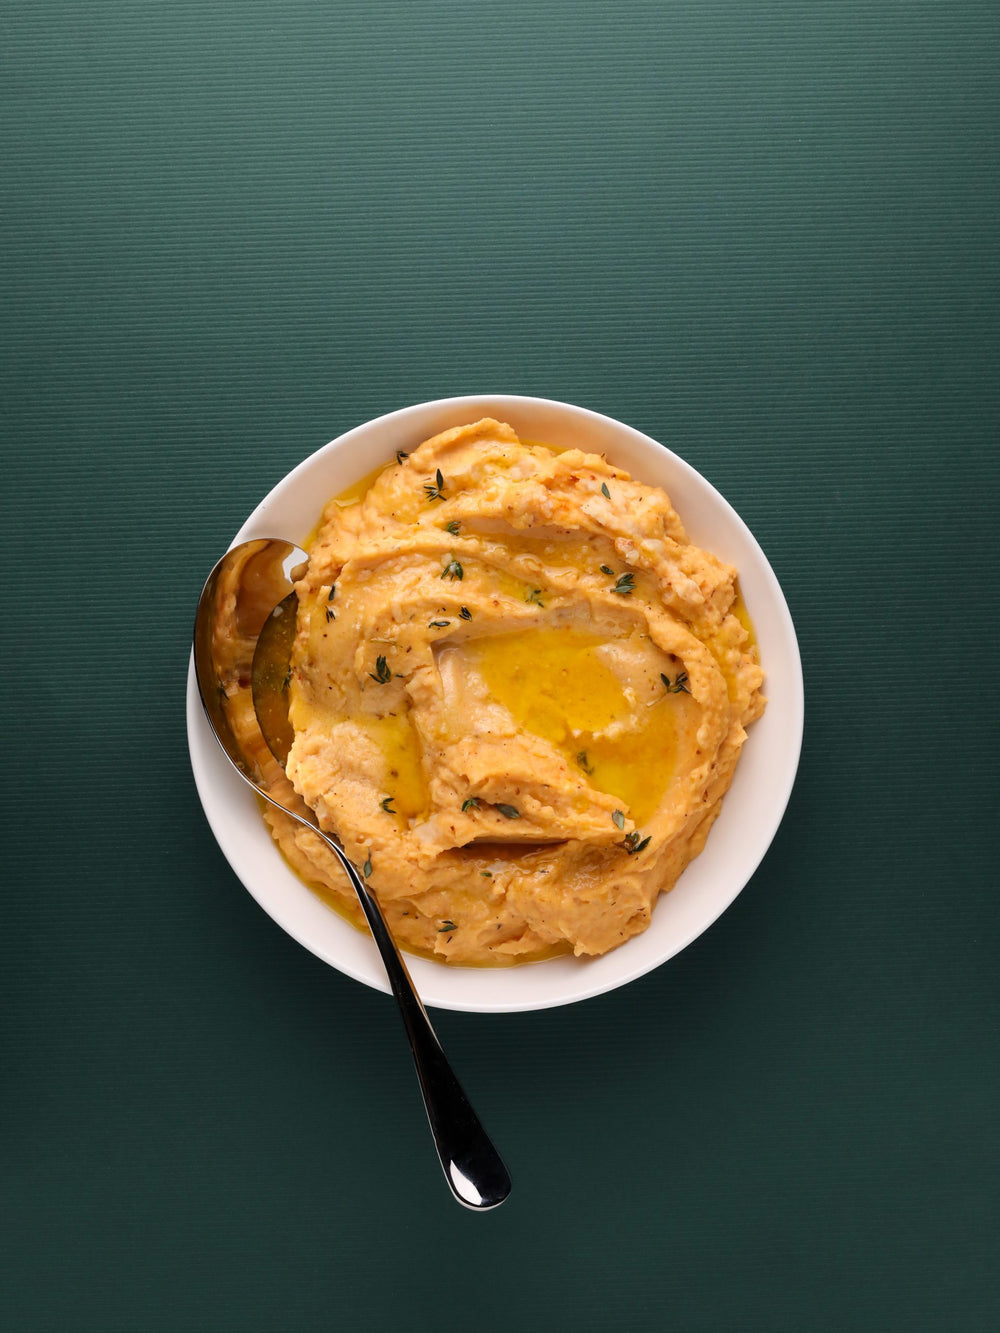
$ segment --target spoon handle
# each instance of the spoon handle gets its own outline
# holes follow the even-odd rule
[[[469,1102],[442,1049],[377,902],[352,862],[332,839],[324,839],[339,858],[354,887],[383,962],[406,1029],[431,1132],[445,1178],[457,1201],[474,1210],[485,1210],[498,1206],[510,1194],[511,1179],[498,1153]]]

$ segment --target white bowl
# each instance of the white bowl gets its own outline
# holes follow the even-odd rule
[[[446,1009],[488,1012],[533,1010],[575,1002],[614,989],[652,970],[683,949],[719,917],[749,880],[775,835],[791,792],[799,758],[803,723],[803,685],[796,634],[780,586],[767,560],[748,528],[721,495],[687,463],[647,436],[609,417],[556,401],[512,395],[479,395],[431,401],[387,414],[347,432],[307,458],[273,488],[234,537],[233,544],[261,536],[283,537],[301,544],[314,527],[324,502],[386,461],[444,429],[490,416],[510,423],[521,437],[606,454],[612,463],[667,491],[692,540],[735,565],[759,642],[768,702],[764,716],[752,725],[730,789],[702,854],[690,864],[672,891],[659,899],[649,929],[609,954],[586,961],[565,957],[509,969],[456,968],[413,957],[407,959],[413,980],[425,1004]],[[214,835],[236,874],[265,911],[301,944],[340,971],[381,991],[389,990],[374,944],[310,892],[286,865],[268,833],[249,788],[230,766],[203,714],[191,664],[188,681],[187,722],[191,759],[198,792]]]

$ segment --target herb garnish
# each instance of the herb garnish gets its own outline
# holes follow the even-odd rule
[[[450,626],[450,621],[446,620],[435,620],[429,623],[429,628],[444,628]]]
[[[383,684],[388,683],[392,677],[392,673],[384,656],[380,655],[376,658],[376,671],[368,673],[370,677],[378,683]]]
[[[480,805],[479,798],[471,797],[463,801],[460,811],[464,812],[469,809],[478,809]]]
[[[460,529],[460,524],[459,520],[453,520],[446,525],[446,531],[453,535],[457,535]]]
[[[544,603],[540,599],[541,589],[536,588],[531,590],[525,599],[529,603],[535,604],[540,607],[544,607]]]
[[[601,565],[600,568],[601,572],[607,576],[614,577],[614,570],[606,565]]]
[[[495,807],[505,818],[512,819],[520,818],[520,813],[517,808],[509,804],[497,803]]]
[[[594,771],[593,766],[588,760],[587,752],[583,750],[576,755],[576,761],[583,771],[589,775]]]
[[[423,488],[428,502],[444,499],[444,479],[441,470],[437,468],[434,485],[430,483],[424,484]]]
[[[442,579],[449,578],[447,579],[461,581],[464,577],[464,573],[462,565],[456,560],[453,557],[445,567],[440,577]]]
[[[336,618],[334,611],[328,607],[325,612],[325,618],[327,623],[335,620]]]
[[[613,810],[612,817],[613,821],[619,829],[624,829],[625,819],[624,813],[619,809]]]
[[[290,684],[292,673],[291,665],[288,666],[282,685],[282,689],[287,690]]]
[[[640,841],[640,834],[637,830],[626,835],[622,845],[630,856],[640,853],[648,845],[651,840],[650,835]]]
[[[331,602],[334,600],[336,592],[336,585],[335,583],[331,585],[327,600]]]
[[[467,621],[472,620],[472,614],[467,606],[462,606],[460,609],[460,618]]]
[[[392,804],[395,798],[390,796],[383,799],[380,803],[380,807],[384,812],[393,814],[397,813]]]
[[[455,931],[457,928],[454,922],[449,919],[443,921],[442,925],[438,929],[438,933],[449,933]]]
[[[493,876],[491,871],[487,870],[484,870],[480,872],[481,877],[488,878],[492,878]]]
[[[619,577],[612,591],[624,595],[630,595],[634,590],[634,575],[631,573],[625,573]]]
[[[406,452],[398,449],[395,454],[397,464],[401,465],[410,455]]]
[[[610,500],[610,492],[606,482],[602,483],[601,490],[604,496]]]
[[[362,874],[365,879],[369,878],[372,872],[372,867],[371,856],[369,854],[362,868]]]
[[[668,693],[690,693],[688,686],[688,675],[686,671],[681,671],[672,683],[669,676],[664,673],[660,673],[660,677]]]

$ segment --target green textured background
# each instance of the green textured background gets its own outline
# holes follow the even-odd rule
[[[0,41],[5,627],[0,1225],[0,1327],[11,1330],[745,1330],[993,1330],[1000,1322],[997,694],[1000,5],[970,0],[676,0],[598,4],[5,0]],[[292,465],[347,427],[416,400],[490,390],[558,396],[618,416],[675,448],[743,513],[774,564],[798,626],[806,676],[806,739],[798,784],[771,853],[734,907],[685,954],[623,991],[568,1009],[512,1016],[438,1015],[438,1032],[510,1163],[517,1191],[499,1212],[476,1218],[450,1203],[434,1160],[392,1003],[334,973],[281,934],[239,886],[210,836],[189,775],[183,710],[190,621],[203,577],[251,508]]]

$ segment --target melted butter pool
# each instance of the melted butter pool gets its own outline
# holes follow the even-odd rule
[[[407,710],[380,716],[364,713],[356,714],[354,721],[360,725],[381,751],[386,767],[386,794],[392,798],[396,812],[406,819],[426,817],[429,805],[429,794],[423,768],[420,742]]]
[[[466,644],[463,652],[468,668],[481,676],[491,697],[504,706],[522,728],[552,743],[597,789],[616,797],[637,825],[649,818],[657,808],[673,774],[677,760],[679,726],[690,702],[687,696],[665,695],[651,705],[628,698],[624,683],[602,658],[606,638],[567,628],[550,628],[485,638]]]

